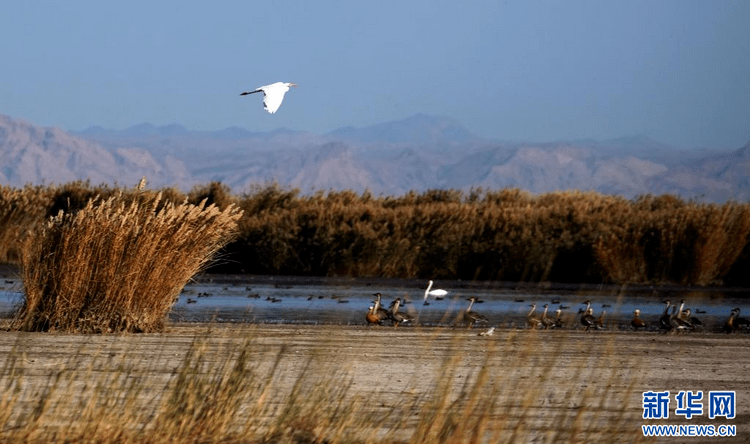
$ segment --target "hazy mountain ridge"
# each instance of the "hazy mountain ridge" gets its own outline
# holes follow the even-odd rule
[[[447,143],[465,143],[477,139],[468,130],[455,120],[447,118],[439,118],[428,116],[424,114],[418,114],[402,120],[383,123],[362,128],[346,127],[332,131],[329,136],[335,139],[363,143],[401,143],[434,145]]]
[[[750,197],[750,144],[733,152],[710,152],[695,150],[680,150],[642,136],[600,141],[589,140],[540,143],[497,142],[476,137],[454,120],[420,114],[403,120],[379,124],[364,128],[343,128],[324,135],[282,129],[266,132],[254,132],[234,127],[212,132],[189,130],[179,125],[158,126],[142,124],[123,130],[111,130],[95,127],[76,133],[41,127],[0,115],[0,184],[22,186],[27,183],[58,183],[87,178],[93,183],[133,185],[145,174],[151,187],[174,186],[187,190],[194,185],[216,180],[226,184],[239,194],[254,185],[273,181],[309,192],[314,190],[347,189],[393,195],[433,188],[454,188],[458,189],[516,187],[536,193],[567,189],[592,190],[631,198],[641,194],[671,193],[707,201],[746,200]]]
[[[177,159],[166,156],[167,162],[158,162],[147,149],[125,146],[107,150],[97,143],[83,139],[56,128],[42,128],[23,121],[14,120],[0,114],[0,183],[14,185],[63,183],[79,179],[89,179],[96,184],[104,182],[123,185],[136,183],[144,175],[155,178],[159,177],[178,186],[184,185],[189,179],[189,172],[182,162]]]

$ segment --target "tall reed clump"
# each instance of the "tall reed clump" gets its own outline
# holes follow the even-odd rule
[[[11,325],[16,329],[28,331],[111,332],[117,331],[140,332],[160,331],[163,327],[169,311],[186,282],[203,267],[234,236],[241,211],[232,206],[222,211],[213,206],[164,203],[160,194],[145,193],[129,197],[120,193],[103,201],[92,199],[78,212],[59,213],[26,243],[22,260],[25,301]]]
[[[7,186],[0,186],[0,263],[17,263],[20,259],[23,242],[27,234],[42,223],[50,202],[50,197],[53,191],[47,187],[26,185],[23,189],[18,189]]]

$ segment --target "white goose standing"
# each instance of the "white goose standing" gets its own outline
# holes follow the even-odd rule
[[[431,290],[433,284],[433,280],[429,280],[429,285],[425,291],[424,298],[424,305],[429,305],[426,299],[430,296],[436,297],[436,300],[442,299],[444,297],[448,294],[448,291],[440,289]]]

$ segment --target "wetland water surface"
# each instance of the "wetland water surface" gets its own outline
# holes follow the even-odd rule
[[[627,328],[636,308],[641,310],[641,316],[655,326],[664,308],[663,300],[668,299],[675,303],[682,300],[703,323],[705,331],[721,326],[733,307],[744,307],[750,295],[748,290],[715,289],[580,286],[572,285],[548,286],[484,282],[436,281],[433,288],[447,289],[448,293],[443,300],[428,299],[428,305],[423,304],[424,292],[429,282],[420,280],[324,278],[204,275],[186,286],[173,310],[173,320],[195,322],[288,323],[309,324],[365,324],[364,316],[374,299],[374,293],[381,293],[384,307],[397,298],[408,301],[402,311],[410,312],[421,325],[447,325],[452,323],[460,311],[468,306],[467,298],[477,296],[483,303],[474,305],[473,310],[485,315],[494,327],[523,327],[531,304],[537,304],[537,313],[541,313],[543,304],[549,304],[549,314],[562,306],[563,319],[567,318],[569,327],[579,326],[574,319],[586,300],[591,301],[595,316],[606,310],[606,322],[610,328]]]
[[[447,290],[448,294],[441,300],[430,297],[427,305],[422,304],[427,280],[327,278],[241,275],[219,275],[203,274],[185,286],[169,317],[176,322],[212,322],[355,325],[365,323],[364,316],[374,299],[374,293],[381,293],[384,307],[397,298],[407,301],[401,310],[409,312],[419,324],[431,326],[452,324],[461,310],[468,306],[467,298],[477,296],[483,302],[474,306],[473,310],[487,316],[490,325],[504,328],[525,327],[525,317],[533,303],[537,306],[536,313],[540,315],[543,304],[548,304],[550,315],[559,307],[567,328],[580,328],[577,317],[583,301],[590,300],[597,318],[604,310],[606,326],[613,329],[628,328],[635,309],[640,309],[642,318],[655,329],[664,308],[663,300],[667,299],[678,304],[682,300],[702,322],[704,331],[713,331],[721,327],[734,307],[746,308],[750,289],[702,289],[678,287],[632,287],[577,285],[545,285],[491,282],[436,281],[433,287]],[[0,316],[8,316],[23,299],[21,279],[6,277],[0,281]]]

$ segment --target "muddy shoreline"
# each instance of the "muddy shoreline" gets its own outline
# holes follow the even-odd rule
[[[483,329],[413,326],[399,327],[364,325],[364,307],[356,306],[355,325],[318,325],[271,323],[250,323],[170,322],[164,332],[151,334],[90,335],[7,332],[7,319],[1,321],[0,342],[0,366],[7,368],[10,359],[17,359],[29,387],[44,386],[52,376],[62,371],[74,374],[76,369],[100,368],[99,372],[109,371],[102,361],[141,368],[143,378],[156,393],[169,384],[196,340],[217,353],[208,355],[207,365],[220,364],[230,358],[236,349],[249,343],[253,351],[252,363],[261,372],[270,370],[280,355],[282,364],[274,377],[281,398],[292,389],[306,363],[319,360],[321,366],[313,368],[313,383],[330,384],[332,375],[351,381],[346,396],[373,400],[368,404],[373,414],[410,405],[415,409],[424,404],[449,363],[456,387],[482,369],[514,391],[499,394],[499,406],[512,414],[491,419],[505,423],[511,418],[522,420],[523,441],[553,442],[560,418],[575,418],[583,437],[571,440],[627,442],[642,440],[641,424],[736,424],[737,436],[730,438],[690,438],[690,442],[747,442],[750,438],[750,334],[723,334],[707,331],[676,335],[649,331],[636,332],[617,328],[587,332],[575,327],[545,331],[499,325],[492,336],[477,336]],[[736,418],[708,420],[707,414],[689,419],[675,415],[675,393],[686,391],[734,391],[736,395]],[[195,284],[238,285],[290,286],[319,284],[368,287],[367,280],[205,275],[197,276]],[[672,394],[669,419],[648,421],[642,419],[644,391],[668,391]],[[399,292],[418,292],[423,282],[397,280],[384,282]],[[0,267],[0,277],[18,280],[17,269]],[[398,439],[407,439],[415,419],[408,419]],[[514,413],[520,404],[528,404],[524,414]],[[33,397],[18,404],[31,409]],[[485,283],[465,283],[476,287],[496,285]],[[522,400],[515,398],[517,392],[527,393]],[[682,442],[686,438],[672,438],[666,442]],[[89,381],[76,379],[75,384],[86,385]],[[654,291],[643,287],[643,293]]]
[[[649,332],[496,330],[492,336],[478,336],[478,329],[277,325],[171,324],[164,333],[132,335],[67,335],[51,333],[0,332],[0,365],[4,366],[11,350],[22,355],[30,372],[29,382],[41,381],[68,365],[75,355],[79,367],[98,357],[150,362],[148,371],[155,388],[161,387],[172,378],[193,341],[199,337],[210,348],[231,350],[245,341],[251,341],[257,367],[269,368],[283,349],[284,359],[278,375],[280,392],[290,391],[306,359],[315,358],[331,363],[351,380],[350,396],[378,399],[371,404],[373,412],[421,399],[432,388],[446,362],[454,362],[453,375],[458,384],[486,366],[492,378],[502,378],[517,391],[526,391],[535,395],[524,426],[528,437],[545,442],[560,415],[580,416],[591,439],[617,422],[616,441],[632,441],[641,437],[641,424],[732,424],[737,426],[736,438],[722,438],[720,442],[746,442],[750,434],[750,372],[750,338],[746,335],[667,335]],[[688,420],[675,415],[673,398],[670,419],[650,422],[641,419],[643,391],[666,391],[675,394],[680,391],[735,391],[737,416],[730,420],[709,420],[706,415]],[[330,366],[320,371],[321,383],[329,383]],[[508,395],[498,402],[518,402]],[[548,359],[555,361],[549,366],[539,365]],[[690,442],[713,442],[705,437]],[[213,359],[227,359],[220,352]],[[582,398],[576,397],[583,392],[589,394]]]

